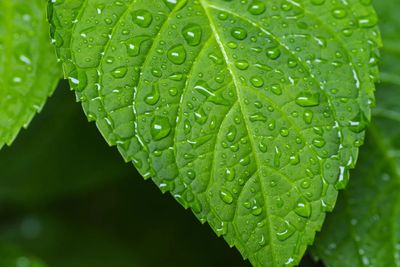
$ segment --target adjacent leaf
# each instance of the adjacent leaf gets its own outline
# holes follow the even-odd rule
[[[164,192],[169,191],[186,208],[190,207],[202,222],[208,222],[217,234],[222,236],[256,266],[293,266],[299,262],[308,244],[313,242],[315,231],[320,229],[326,212],[333,209],[338,189],[347,185],[348,169],[354,166],[369,117],[376,74],[375,53],[380,43],[374,11],[366,1],[335,2],[319,0],[301,1],[222,1],[123,0],[119,1],[64,0],[50,2],[49,13],[59,57],[63,62],[65,72],[83,105],[88,118],[95,121],[107,141],[117,146],[126,160],[133,162],[145,178],[151,177]]]
[[[22,127],[27,127],[36,112],[40,111],[47,98],[54,90],[61,76],[60,69],[58,65],[54,50],[51,45],[49,35],[49,28],[46,21],[44,0],[2,0],[0,3],[0,148],[5,144],[10,145]]]
[[[41,261],[21,251],[17,247],[1,244],[0,247],[0,266],[9,267],[19,267],[23,266],[30,267],[45,267],[46,265]]]
[[[400,2],[387,0],[385,1],[377,1],[376,5],[382,19],[382,30],[384,39],[382,83],[377,94],[377,105],[374,116],[374,123],[369,130],[367,145],[361,152],[360,163],[347,190],[343,192],[338,202],[338,206],[334,213],[329,216],[322,232],[318,237],[314,250],[314,254],[322,259],[329,266],[351,267],[364,266],[384,267],[389,266],[400,266],[400,253],[399,249],[400,235],[400,200],[399,196],[400,184],[400,78],[400,51],[398,47],[400,40],[400,20],[396,10],[400,9]]]

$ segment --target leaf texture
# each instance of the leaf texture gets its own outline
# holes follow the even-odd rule
[[[163,192],[169,191],[186,208],[191,208],[201,222],[208,222],[217,234],[223,236],[231,246],[235,246],[256,266],[292,266],[297,264],[322,224],[326,211],[333,210],[338,190],[347,184],[348,170],[354,166],[369,118],[377,69],[375,63],[376,50],[380,44],[374,11],[366,1],[237,1],[195,1],[147,0],[123,1],[65,0],[50,2],[49,14],[56,46],[66,75],[81,101],[89,119],[95,121],[108,143],[118,147],[125,160],[132,161],[145,178],[151,177]]]
[[[46,3],[42,0],[2,0],[0,3],[0,148],[5,144],[10,145],[22,127],[27,127],[35,114],[41,110],[47,98],[54,90],[61,76],[61,70],[58,65],[56,56],[49,37],[49,27],[45,17]]]
[[[367,137],[367,145],[362,149],[359,163],[349,187],[339,198],[337,210],[328,217],[322,233],[318,237],[314,249],[314,254],[323,260],[327,266],[354,267],[363,266],[400,266],[400,253],[399,249],[400,235],[400,201],[398,193],[400,189],[400,84],[400,69],[399,64],[400,58],[399,41],[400,22],[397,11],[400,6],[398,2],[386,0],[388,1],[377,1],[376,5],[382,21],[381,27],[384,41],[383,56],[382,81],[377,94],[377,107],[374,112],[374,121],[369,130]]]

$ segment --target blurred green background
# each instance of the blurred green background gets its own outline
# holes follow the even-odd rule
[[[41,114],[37,116],[27,131],[22,132],[12,147],[4,148],[0,153],[0,244],[14,250],[14,258],[6,263],[0,260],[0,267],[32,267],[41,266],[31,261],[29,265],[23,255],[34,255],[41,259],[50,267],[122,267],[189,266],[197,267],[238,266],[251,266],[247,261],[243,261],[236,249],[231,249],[222,238],[218,238],[207,225],[201,225],[190,211],[184,210],[169,194],[163,195],[151,181],[144,181],[131,164],[125,164],[116,149],[108,147],[92,122],[88,123],[79,104],[75,102],[74,94],[70,92],[66,83],[62,82],[54,95],[50,100]],[[301,266],[319,266],[306,257]]]

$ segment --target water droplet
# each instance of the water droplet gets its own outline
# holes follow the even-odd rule
[[[191,124],[189,120],[185,120],[184,123],[184,132],[186,135],[190,133],[192,128]]]
[[[233,126],[230,126],[228,132],[226,136],[228,141],[231,142],[233,142],[235,139],[237,134],[237,130],[235,126],[231,125]]]
[[[267,55],[270,59],[275,60],[279,58],[281,54],[281,52],[279,48],[275,47],[267,49]]]
[[[341,190],[345,189],[348,183],[349,179],[349,171],[346,167],[342,166],[340,166],[339,169],[340,170],[338,179],[335,185],[335,189],[340,190]]]
[[[233,203],[233,201],[234,199],[232,194],[226,189],[222,189],[220,192],[220,197],[224,203],[229,204]]]
[[[346,10],[342,8],[337,8],[339,9],[334,9],[332,12],[333,16],[338,19],[341,19],[346,17],[347,16],[347,12]]]
[[[207,115],[202,107],[201,107],[195,112],[194,116],[195,114],[195,121],[199,123],[199,124],[203,124],[207,121],[208,117],[208,115]]]
[[[128,69],[125,67],[119,67],[115,69],[111,72],[111,73],[113,77],[117,79],[124,78],[126,76],[127,72]]]
[[[262,207],[259,207],[255,205],[255,207],[254,205],[251,212],[254,216],[258,216],[261,215],[263,210]]]
[[[257,1],[253,1],[253,3],[249,6],[248,10],[251,14],[255,15],[259,15],[264,13],[266,9],[266,7],[264,3]]]
[[[247,32],[246,30],[242,28],[237,27],[232,29],[231,34],[235,39],[239,40],[243,40],[247,38]]]
[[[152,92],[145,97],[145,102],[149,105],[155,105],[159,100],[160,99],[159,84],[158,82],[155,82],[152,87]]]
[[[196,24],[190,24],[183,28],[182,33],[182,34],[186,41],[190,46],[196,46],[200,44],[202,37],[202,30],[200,26]]]
[[[271,91],[276,95],[282,95],[282,90],[281,85],[275,84],[277,85],[272,85],[271,87]]]
[[[176,45],[169,49],[167,55],[168,59],[173,63],[177,65],[180,65],[184,63],[186,59],[186,51],[183,45]]]
[[[289,222],[285,220],[280,227],[276,233],[278,240],[283,241],[287,240],[290,237],[294,234],[295,230],[294,226]]]
[[[282,153],[280,149],[278,149],[280,148],[276,146],[275,149],[274,164],[275,168],[279,168],[281,163],[281,159]]]
[[[158,140],[157,141],[162,139],[169,135],[171,128],[168,118],[159,116],[155,116],[152,122],[150,131],[152,136],[154,140]]]
[[[360,27],[367,28],[371,28],[376,26],[378,22],[378,19],[376,15],[366,15],[368,16],[359,17],[358,19],[358,23]]]
[[[299,106],[306,107],[318,106],[320,102],[320,95],[319,93],[303,92],[299,94],[296,99],[296,102]]]
[[[240,70],[245,70],[249,68],[249,63],[245,60],[239,60],[235,62],[235,66]]]
[[[326,143],[324,139],[322,138],[315,138],[312,142],[315,147],[320,148],[324,147]]]
[[[313,113],[311,110],[308,110],[304,112],[303,118],[305,123],[310,124],[312,123],[314,114]]]
[[[287,137],[289,134],[289,130],[286,128],[282,128],[280,131],[280,135],[283,137]]]
[[[300,198],[296,205],[295,209],[295,213],[302,217],[309,218],[311,215],[311,206],[309,202],[303,198]]]
[[[228,181],[233,181],[235,177],[236,173],[235,175],[235,169],[233,168],[226,168],[225,173],[225,179]]]
[[[260,151],[264,153],[268,151],[268,147],[265,139],[263,140],[259,143],[259,147]]]
[[[266,122],[267,120],[267,118],[261,113],[258,113],[251,115],[249,118],[251,122]]]
[[[149,27],[149,26],[152,22],[153,18],[151,13],[149,11],[145,10],[136,10],[131,13],[132,15],[133,22],[139,26],[145,28]]]
[[[264,85],[264,81],[261,77],[257,76],[253,76],[250,80],[251,84],[255,87],[259,88],[263,86]]]
[[[367,117],[364,112],[361,111],[349,122],[350,130],[355,133],[359,133],[365,130],[369,123],[369,119]]]
[[[187,177],[192,180],[196,177],[196,174],[194,170],[188,170],[187,173]]]
[[[290,159],[290,163],[293,165],[298,165],[300,162],[300,156],[298,154],[295,154],[291,155],[289,159]]]

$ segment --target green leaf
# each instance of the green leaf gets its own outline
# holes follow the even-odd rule
[[[50,2],[49,13],[59,57],[63,63],[66,75],[81,101],[89,119],[95,121],[108,143],[117,146],[125,159],[133,162],[145,178],[151,177],[163,192],[169,191],[186,208],[191,208],[201,222],[208,222],[217,234],[222,236],[256,266],[293,266],[299,262],[308,245],[313,242],[315,231],[320,229],[326,212],[333,209],[338,190],[347,184],[348,171],[356,162],[358,147],[362,142],[370,111],[376,74],[375,54],[380,42],[375,13],[368,3],[354,0],[333,4],[329,1],[211,1],[127,0],[121,1],[65,0]]]
[[[397,46],[400,41],[400,20],[396,10],[400,8],[399,2],[387,0],[375,2],[382,21],[381,26],[384,42],[382,61],[382,81],[377,94],[377,107],[374,113],[374,122],[368,131],[367,145],[362,149],[358,167],[354,173],[349,187],[339,198],[337,210],[327,218],[322,232],[318,237],[314,249],[314,254],[320,258],[329,266],[351,267],[364,266],[384,267],[389,266],[400,266],[400,253],[398,244],[400,240],[400,201],[399,197],[400,183],[400,78],[400,51]]]
[[[0,244],[0,266],[9,267],[19,267],[23,266],[30,267],[45,267],[46,265],[41,261],[34,257],[23,252],[19,249],[13,246],[8,245]]]
[[[10,145],[15,138],[22,127],[27,127],[35,114],[41,110],[47,98],[54,90],[61,76],[60,69],[58,65],[54,50],[52,47],[49,36],[49,28],[46,21],[45,10],[45,1],[41,0],[5,0],[0,2],[0,148],[5,144]]]

